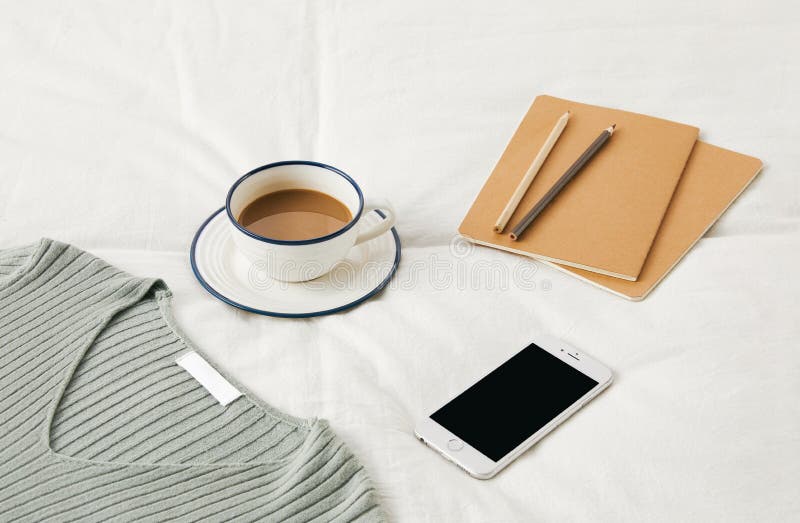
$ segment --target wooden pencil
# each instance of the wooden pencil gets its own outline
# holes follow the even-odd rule
[[[610,138],[614,132],[615,128],[615,124],[612,125],[603,131],[592,143],[541,199],[534,206],[522,219],[515,227],[510,234],[511,240],[516,241],[524,232],[542,211],[553,201],[564,188],[571,181],[605,144]]]
[[[499,216],[494,226],[493,230],[497,233],[502,233],[512,215],[530,186],[567,124],[571,113],[568,111],[560,117],[525,174],[518,185],[507,204]]]

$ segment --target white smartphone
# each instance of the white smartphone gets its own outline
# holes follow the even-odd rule
[[[474,477],[481,479],[491,478],[612,383],[612,372],[603,364],[557,339],[542,336],[479,380],[419,423],[414,433],[420,440]]]

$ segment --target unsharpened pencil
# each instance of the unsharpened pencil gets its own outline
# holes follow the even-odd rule
[[[507,204],[499,216],[494,226],[495,233],[502,233],[508,221],[514,212],[557,141],[567,124],[571,113],[568,111],[560,117],[515,190]]]
[[[510,234],[510,238],[515,241],[519,238],[535,219],[557,196],[564,188],[581,170],[604,145],[610,138],[614,132],[615,128],[615,123],[603,131],[592,143],[541,199],[534,206],[516,226]]]

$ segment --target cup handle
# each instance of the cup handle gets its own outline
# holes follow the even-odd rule
[[[383,215],[383,220],[365,228],[358,224],[361,229],[355,241],[355,245],[368,241],[383,234],[393,227],[395,223],[395,214],[391,205],[387,202],[383,202],[379,204],[372,202],[367,202],[362,213],[362,219],[368,212],[377,211]]]

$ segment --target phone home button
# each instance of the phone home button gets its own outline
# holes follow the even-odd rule
[[[459,451],[464,447],[464,443],[460,440],[456,438],[454,438],[449,440],[447,445],[449,450],[455,451]]]

